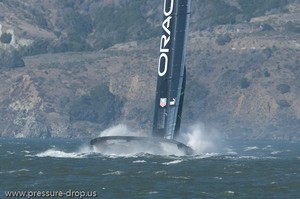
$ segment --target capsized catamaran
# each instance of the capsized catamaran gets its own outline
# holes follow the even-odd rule
[[[186,70],[185,67],[185,60],[187,40],[188,34],[189,18],[191,7],[191,0],[164,0],[164,4],[162,28],[162,35],[160,41],[160,53],[157,71],[158,75],[157,82],[155,106],[152,137],[119,136],[111,136],[99,137],[91,140],[91,144],[99,149],[112,148],[112,145],[118,145],[119,148],[129,147],[130,143],[138,143],[144,146],[148,149],[152,147],[157,148],[164,144],[173,145],[186,154],[191,154],[194,152],[191,148],[180,142],[176,141],[180,130],[181,118],[184,95]]]

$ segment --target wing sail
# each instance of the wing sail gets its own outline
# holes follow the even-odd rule
[[[157,82],[155,106],[153,128],[153,136],[169,139],[175,139],[179,134],[184,93],[185,85],[185,61],[186,47],[188,32],[189,18],[191,6],[191,0],[164,0],[164,14],[162,26],[162,33],[160,45],[160,54],[158,66],[158,75]]]

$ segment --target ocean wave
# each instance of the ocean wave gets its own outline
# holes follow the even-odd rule
[[[164,170],[158,170],[160,171],[155,171],[154,174],[159,175],[161,174],[166,175],[168,173]]]
[[[164,165],[166,165],[177,164],[183,162],[183,160],[173,160],[173,161],[161,163]]]
[[[99,155],[99,154],[104,157],[112,159],[123,158],[135,158],[144,157],[144,154],[109,154],[103,153],[105,154],[96,152],[95,153]]]
[[[135,160],[137,161],[133,161],[133,163],[146,163],[146,161],[144,160]]]
[[[283,151],[272,151],[271,154],[274,155],[285,152]]]
[[[45,151],[37,154],[34,156],[39,157],[47,157],[64,158],[83,158],[87,156],[88,155],[87,153],[73,152],[66,152],[54,149],[49,149]]]
[[[237,155],[237,151],[236,153],[233,149],[229,148],[225,148],[224,150],[226,151],[226,154],[233,155]]]
[[[268,156],[249,156],[243,155],[245,156],[226,156],[227,159],[236,160],[264,160],[277,159],[276,157]]]
[[[225,196],[231,196],[235,195],[235,192],[230,190],[226,191],[224,193]]]
[[[214,179],[220,180],[224,179],[221,177],[214,177]]]
[[[268,150],[273,148],[273,146],[272,145],[268,145],[265,147],[261,149],[266,150]]]
[[[238,156],[238,159],[249,159],[254,160],[261,159],[261,157],[253,156]]]
[[[149,194],[156,194],[160,192],[157,191],[150,191]]]
[[[233,151],[229,152],[227,152],[227,155],[238,155],[238,153]]]
[[[198,154],[191,156],[186,157],[187,160],[191,160],[204,159],[212,158],[216,157],[220,157],[225,156],[219,153],[205,153],[203,154]]]
[[[257,150],[260,149],[256,146],[251,146],[249,147],[245,147],[244,150],[245,151]]]
[[[111,172],[101,174],[103,175],[120,175],[124,173],[123,171],[113,171]]]
[[[188,180],[192,178],[188,176],[168,176],[168,178],[175,179],[177,179]]]
[[[31,170],[27,169],[23,168],[24,169],[14,170],[7,171],[7,173],[11,174],[16,173],[28,172]]]

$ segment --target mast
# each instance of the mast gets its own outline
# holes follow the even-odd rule
[[[164,7],[163,14],[164,14],[162,26],[162,34],[160,44],[160,53],[158,65],[158,73],[155,105],[153,127],[152,135],[156,137],[160,137],[168,139],[175,139],[179,134],[183,101],[184,97],[185,81],[186,72],[185,71],[185,61],[186,47],[188,32],[189,18],[191,6],[191,0],[164,0]]]

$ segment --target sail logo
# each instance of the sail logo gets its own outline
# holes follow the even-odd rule
[[[171,102],[170,100],[170,105],[173,106],[175,105],[176,101],[176,99],[174,97]]]
[[[160,105],[162,108],[166,106],[167,104],[167,98],[160,98]]]
[[[167,72],[168,68],[168,64],[169,58],[167,53],[169,53],[169,45],[168,45],[170,41],[171,30],[170,24],[171,24],[173,9],[174,11],[174,0],[165,0],[164,3],[164,14],[165,18],[162,24],[163,31],[163,35],[161,36],[160,47],[160,54],[158,66],[158,74],[160,77],[164,76]],[[168,1],[168,5],[167,3]]]

